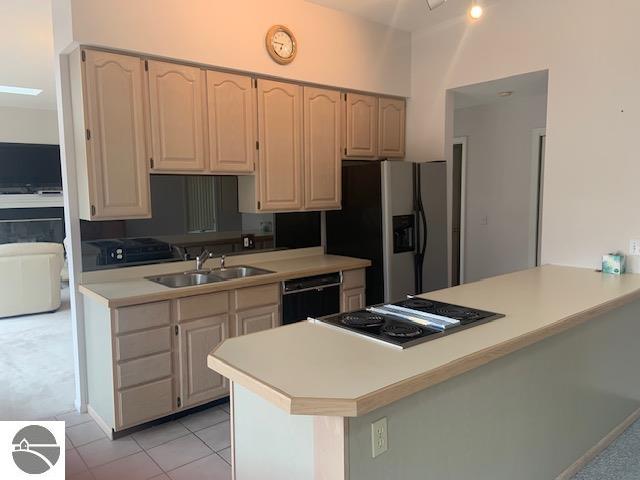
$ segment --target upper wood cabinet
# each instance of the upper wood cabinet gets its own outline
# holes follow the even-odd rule
[[[259,154],[258,173],[258,209],[262,211],[301,210],[303,206],[302,167],[302,87],[298,85],[259,79],[257,84],[258,106]]]
[[[351,93],[346,93],[345,118],[346,123],[345,138],[345,155],[349,157],[363,157],[374,158],[378,156],[378,98],[374,96]]]
[[[143,62],[136,57],[90,50],[77,50],[71,57],[72,102],[76,145],[80,219],[92,220],[147,218],[151,216],[145,132],[143,93]]]
[[[203,112],[204,102],[204,71],[199,68],[171,63],[149,60],[147,73],[153,166],[152,171],[192,172],[205,170],[205,136]]]
[[[224,72],[206,71],[209,153],[210,162],[209,167],[214,173],[245,173],[253,171],[256,152],[256,142],[257,138],[256,129],[256,96],[252,78]]]
[[[305,199],[304,208],[311,210],[341,208],[341,100],[339,91],[308,87],[304,87],[304,195]]]
[[[405,156],[405,99],[400,99],[380,97],[379,102],[379,129],[378,133],[379,147],[379,156],[387,158],[401,158]]]

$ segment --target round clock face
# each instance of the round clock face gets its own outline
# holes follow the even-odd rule
[[[277,25],[272,27],[267,34],[266,43],[267,49],[272,58],[277,62],[283,64],[290,63],[294,58],[296,54],[296,40],[291,31],[287,28],[281,25]]]

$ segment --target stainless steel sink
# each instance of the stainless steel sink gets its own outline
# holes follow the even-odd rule
[[[151,281],[172,288],[177,288],[201,285],[234,279],[272,273],[272,271],[244,265],[221,268],[211,270],[195,271],[157,276],[145,277]]]
[[[211,273],[225,280],[248,277],[253,276],[271,273],[273,273],[272,271],[244,265],[236,266],[215,269],[212,270]]]
[[[146,277],[149,280],[153,282],[158,283],[171,288],[177,288],[201,285],[224,281],[221,277],[213,275],[207,271],[200,272],[188,272],[158,276]]]

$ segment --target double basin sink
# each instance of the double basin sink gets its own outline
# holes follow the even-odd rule
[[[202,285],[207,284],[221,282],[228,280],[243,278],[272,273],[272,271],[244,265],[209,270],[191,271],[180,273],[157,276],[145,277],[150,281],[172,288],[177,288]]]

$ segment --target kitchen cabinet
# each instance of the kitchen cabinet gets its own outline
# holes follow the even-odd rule
[[[259,159],[258,166],[258,211],[301,210],[303,205],[302,188],[302,87],[298,85],[259,79],[257,88],[258,100]]]
[[[228,394],[228,383],[225,378],[207,367],[206,359],[211,350],[228,338],[228,330],[229,318],[227,314],[199,319],[182,324],[178,328],[178,346],[180,385],[180,407],[187,407],[220,397]]]
[[[72,95],[80,217],[85,220],[101,220],[147,218],[151,217],[149,181],[146,148],[143,85],[143,63],[138,57],[84,49],[73,52],[70,59]]]
[[[381,97],[379,100],[379,129],[378,133],[379,147],[378,153],[380,157],[387,158],[403,158],[405,155],[405,119],[406,113],[405,100],[403,99]]]
[[[204,93],[205,75],[204,71],[196,67],[152,60],[147,60],[147,69],[151,142],[152,148],[152,171],[177,173],[182,172],[204,172],[206,168],[205,164]]]
[[[256,94],[251,77],[223,72],[219,72],[208,70],[206,74],[209,153],[209,169],[216,173],[244,173],[253,172],[256,154],[257,129]]]
[[[341,205],[341,102],[340,93],[334,90],[329,90],[304,86],[304,209],[312,210],[338,209]]]
[[[349,157],[374,158],[378,157],[378,121],[379,117],[378,106],[378,99],[376,96],[353,93],[345,93],[345,130],[344,137],[345,145],[344,156]]]
[[[272,305],[235,313],[235,327],[236,335],[243,335],[258,332],[279,326],[281,322],[280,309],[280,305]]]
[[[341,311],[345,312],[363,309],[366,307],[365,284],[366,286],[365,269],[356,269],[343,272],[343,279],[341,289]]]
[[[280,284],[270,284],[266,285],[239,289],[235,291],[232,303],[234,307],[234,332],[235,336],[248,334],[276,327],[281,325],[281,297]]]

